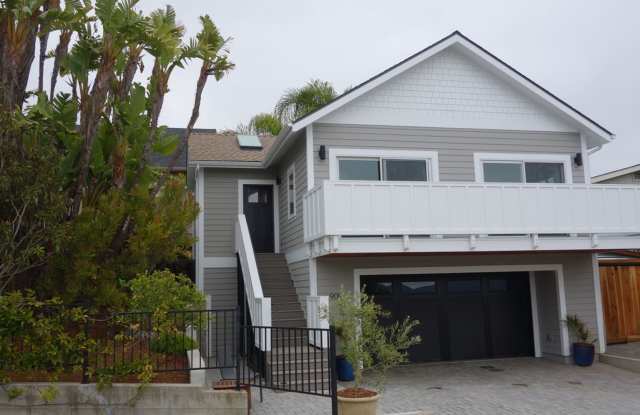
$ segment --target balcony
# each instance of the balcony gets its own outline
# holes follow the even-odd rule
[[[599,250],[640,248],[640,186],[621,185],[547,184],[498,184],[445,182],[433,183],[325,181],[304,196],[304,239],[311,244],[312,255],[365,253],[372,252],[454,252],[477,251],[530,251]]]

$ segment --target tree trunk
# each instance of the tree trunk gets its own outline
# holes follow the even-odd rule
[[[26,96],[26,89],[32,63],[34,59],[38,24],[38,12],[33,16],[16,21],[11,13],[5,11],[0,22],[0,49],[1,53],[0,72],[0,110],[6,111],[21,110]]]
[[[44,25],[40,25],[39,46],[39,50],[38,77],[38,92],[43,92],[44,74],[44,66],[46,58],[46,54],[49,36],[49,33]],[[45,2],[43,6],[43,11],[46,12],[50,8],[49,2]]]
[[[178,160],[188,146],[188,140],[199,117],[202,94],[208,80],[209,72],[207,64],[203,63],[197,83],[196,92],[191,116],[187,127],[184,132],[178,147],[172,156],[172,157],[166,170],[158,180],[151,195],[155,197],[160,190],[164,185],[171,171],[175,166]]]
[[[72,32],[68,30],[63,30],[60,35],[60,39],[58,44],[55,50],[53,67],[51,76],[50,91],[50,100],[54,100],[53,99],[55,95],[55,91],[60,69],[61,64],[62,60],[66,57],[68,53],[68,49],[72,34]]]
[[[181,138],[180,144],[174,153],[170,161],[169,166],[163,173],[157,182],[151,194],[152,197],[155,197],[163,187],[176,163],[188,145],[188,139],[199,117],[202,94],[206,84],[209,74],[207,63],[203,63],[197,83],[195,98],[190,119],[184,133]],[[134,223],[128,215],[124,220],[114,238],[111,245],[112,252],[118,252],[121,250],[133,229]]]
[[[91,91],[89,96],[84,95],[81,100],[80,115],[80,132],[83,138],[83,142],[80,150],[78,175],[76,181],[70,213],[71,218],[76,217],[79,213],[86,186],[93,144],[99,121],[103,113],[107,95],[111,87],[115,77],[114,70],[116,55],[112,49],[113,47],[110,35],[105,35],[101,64],[97,71]]]

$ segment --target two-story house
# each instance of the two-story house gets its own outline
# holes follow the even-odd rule
[[[189,148],[189,173],[202,211],[197,221],[196,270],[198,285],[211,296],[214,309],[236,306],[239,286],[246,298],[253,324],[320,327],[327,325],[318,311],[334,292],[366,289],[397,319],[410,315],[419,320],[423,342],[410,351],[413,361],[453,360],[515,356],[569,356],[571,339],[563,320],[567,314],[578,314],[598,336],[599,352],[606,350],[596,253],[602,250],[640,248],[640,186],[591,186],[588,152],[613,140],[612,133],[460,33],[454,33],[358,85],[321,108],[293,122],[276,137],[193,134]]]

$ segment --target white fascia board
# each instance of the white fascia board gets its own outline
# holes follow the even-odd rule
[[[190,167],[200,166],[201,167],[226,168],[240,168],[255,169],[259,169],[263,168],[263,163],[258,161],[202,161],[194,160],[189,163]]]
[[[611,141],[614,136],[567,104],[491,54],[468,40],[463,35],[455,34],[417,54],[398,65],[376,76],[365,83],[313,113],[294,123],[291,127],[294,132],[300,130],[375,88],[390,79],[402,73],[443,50],[455,44],[462,46],[465,50],[469,51],[494,68],[500,73],[508,77],[525,90],[584,127],[591,135],[599,139],[600,144]]]
[[[596,176],[592,176],[592,183],[597,183],[608,180],[628,174],[634,173],[640,171],[640,164],[632,166],[618,170],[617,170]]]
[[[457,42],[475,55],[495,68],[529,92],[566,116],[576,121],[583,126],[593,135],[600,139],[602,143],[610,142],[616,136],[608,132],[568,105],[514,69],[482,49],[462,37],[458,37]]]
[[[452,253],[475,252],[518,252],[585,251],[624,249],[640,249],[640,235],[635,236],[599,236],[597,247],[594,247],[592,238],[587,236],[547,237],[540,237],[534,242],[530,236],[478,237],[473,241],[469,238],[410,238],[409,250],[404,246],[402,238],[360,237],[353,238],[341,237],[338,249],[326,250],[321,240],[313,242],[313,247],[317,248],[313,256],[320,256],[334,254],[395,253]]]
[[[350,92],[346,94],[306,117],[292,125],[293,132],[302,129],[348,103],[361,96],[387,81],[420,63],[457,42],[457,34],[424,51],[410,58],[401,64],[371,79],[364,85],[355,88]]]
[[[292,134],[303,129],[394,77],[410,69],[443,50],[455,45],[459,45],[512,81],[524,90],[583,127],[587,134],[587,138],[595,138],[594,142],[590,142],[592,147],[610,142],[615,136],[545,89],[484,49],[466,38],[457,31],[448,37],[443,39],[422,51],[378,74],[316,111],[306,116],[289,126],[278,135],[276,147],[271,149],[265,161],[265,165],[269,166],[274,158],[291,137]]]

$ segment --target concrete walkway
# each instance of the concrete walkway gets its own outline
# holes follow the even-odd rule
[[[640,378],[638,374],[600,363],[586,369],[542,359],[520,358],[514,359],[419,365],[411,365],[391,371],[381,402],[382,413],[387,414],[426,411],[435,415],[444,414],[494,415],[505,414],[560,414],[565,415],[582,414],[631,414],[640,413]],[[264,391],[264,402],[260,404],[258,391],[254,389],[252,414],[300,414],[309,415],[330,413],[330,399],[305,395]]]

